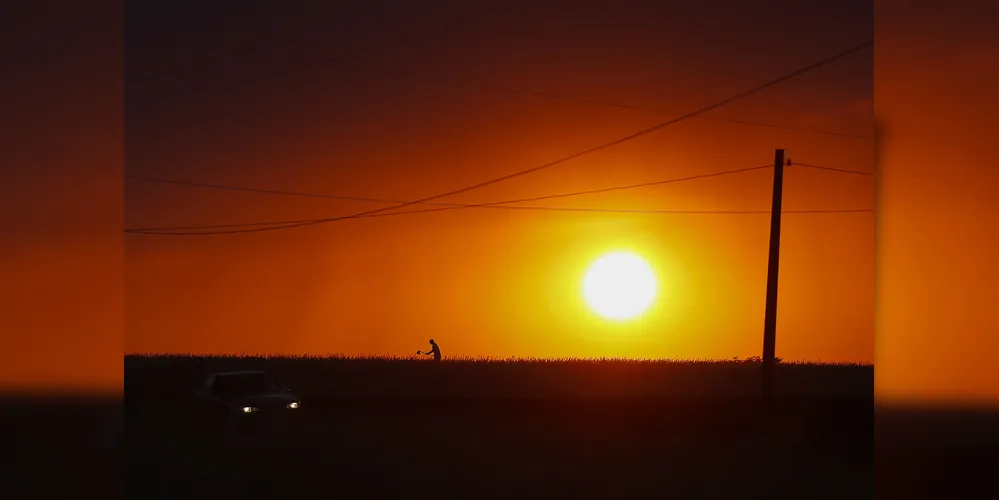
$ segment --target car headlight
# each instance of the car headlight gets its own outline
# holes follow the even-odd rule
[[[287,408],[291,409],[295,409],[299,408],[299,403],[297,402],[292,402],[287,404]]]
[[[242,408],[242,412],[245,414],[252,413],[259,411],[259,408],[254,407],[250,406],[246,406]]]

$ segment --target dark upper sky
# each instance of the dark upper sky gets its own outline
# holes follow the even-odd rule
[[[832,2],[708,0],[674,2],[616,1],[366,1],[343,2],[153,1],[129,4],[126,27],[129,139],[143,140],[158,127],[182,126],[190,121],[282,115],[281,135],[308,134],[301,127],[343,131],[358,121],[375,121],[389,107],[395,122],[417,120],[431,124],[439,114],[459,114],[472,122],[494,103],[515,94],[498,89],[512,89],[682,112],[697,104],[710,102],[872,37],[874,8],[869,0]],[[720,110],[719,114],[779,123],[796,121],[788,112],[823,112],[850,99],[871,99],[873,76],[870,51],[786,85],[782,90]],[[561,103],[537,99],[531,104],[540,114]],[[871,134],[867,129],[847,131]]]
[[[871,1],[804,2],[716,0],[679,2],[543,0],[539,2],[373,1],[365,2],[143,2],[127,9],[127,168],[131,174],[170,176],[205,181],[272,181],[276,172],[312,183],[315,162],[323,162],[323,181],[333,174],[344,190],[394,196],[424,195],[383,185],[369,191],[366,172],[392,173],[406,186],[437,190],[440,184],[425,179],[455,176],[457,185],[474,183],[606,141],[663,120],[661,113],[683,113],[729,96],[872,37],[873,9]],[[716,117],[872,136],[873,50],[865,51],[709,114]],[[696,119],[676,137],[693,127],[705,127],[706,134],[760,133],[759,127]],[[144,211],[142,196],[129,192],[130,209]],[[517,155],[510,151],[551,149],[543,154]],[[614,104],[645,108],[650,112],[617,109]],[[830,144],[858,145],[856,141],[834,139]],[[492,196],[488,190],[472,194],[474,200]],[[504,163],[490,169],[490,158]],[[477,174],[466,162],[478,162]],[[263,159],[280,159],[281,167]]]
[[[851,0],[831,2],[707,0],[670,2],[602,1],[401,1],[256,2],[219,0],[211,2],[183,1],[130,2],[126,22],[128,77],[133,91],[145,80],[148,88],[174,87],[176,93],[188,95],[191,83],[214,79],[219,89],[267,75],[267,81],[293,82],[326,74],[340,74],[339,81],[323,81],[334,89],[360,79],[356,72],[332,72],[348,63],[389,65],[393,69],[419,69],[425,77],[442,73],[448,76],[525,79],[587,76],[591,79],[610,69],[626,69],[631,76],[654,74],[671,65],[697,80],[746,74],[754,68],[768,74],[873,36],[873,2]],[[843,79],[852,82],[851,90],[865,96],[870,89],[870,73]],[[369,76],[359,80],[378,80]]]

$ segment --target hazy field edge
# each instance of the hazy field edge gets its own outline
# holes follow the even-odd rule
[[[554,358],[532,357],[489,357],[455,356],[444,358],[441,362],[445,363],[550,364],[594,364],[603,363],[626,364],[669,364],[680,365],[713,364],[749,364],[761,362],[758,357],[722,359],[700,358],[641,358],[619,357],[564,357]],[[379,362],[431,362],[427,359],[410,356],[390,356],[374,355],[354,356],[338,354],[254,354],[211,353],[197,354],[152,352],[150,353],[129,353],[124,355],[124,359],[230,360],[278,360]],[[784,360],[778,358],[778,362],[786,365],[835,366],[873,368],[873,364],[856,362],[834,361]]]

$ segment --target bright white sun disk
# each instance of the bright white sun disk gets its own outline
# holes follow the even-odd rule
[[[620,320],[632,318],[642,313],[652,305],[657,293],[657,285],[654,271],[642,258],[632,253],[624,252],[617,252],[603,255],[593,263],[586,274],[583,285],[584,297],[591,308],[599,315],[609,319]]]

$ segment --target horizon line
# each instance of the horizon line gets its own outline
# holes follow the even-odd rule
[[[536,362],[540,363],[571,362],[602,362],[613,361],[637,363],[733,363],[758,362],[761,356],[735,356],[728,358],[695,358],[602,356],[598,357],[576,356],[551,357],[533,356],[511,356],[507,357],[458,355],[442,357],[442,362]],[[185,353],[163,352],[134,352],[125,354],[125,358],[199,358],[260,359],[302,359],[356,361],[368,360],[375,361],[431,361],[414,355],[376,355],[372,354],[354,355],[339,353],[308,353],[288,354],[244,353]],[[780,364],[848,365],[873,367],[875,363],[862,361],[796,360],[786,360],[778,357]]]

